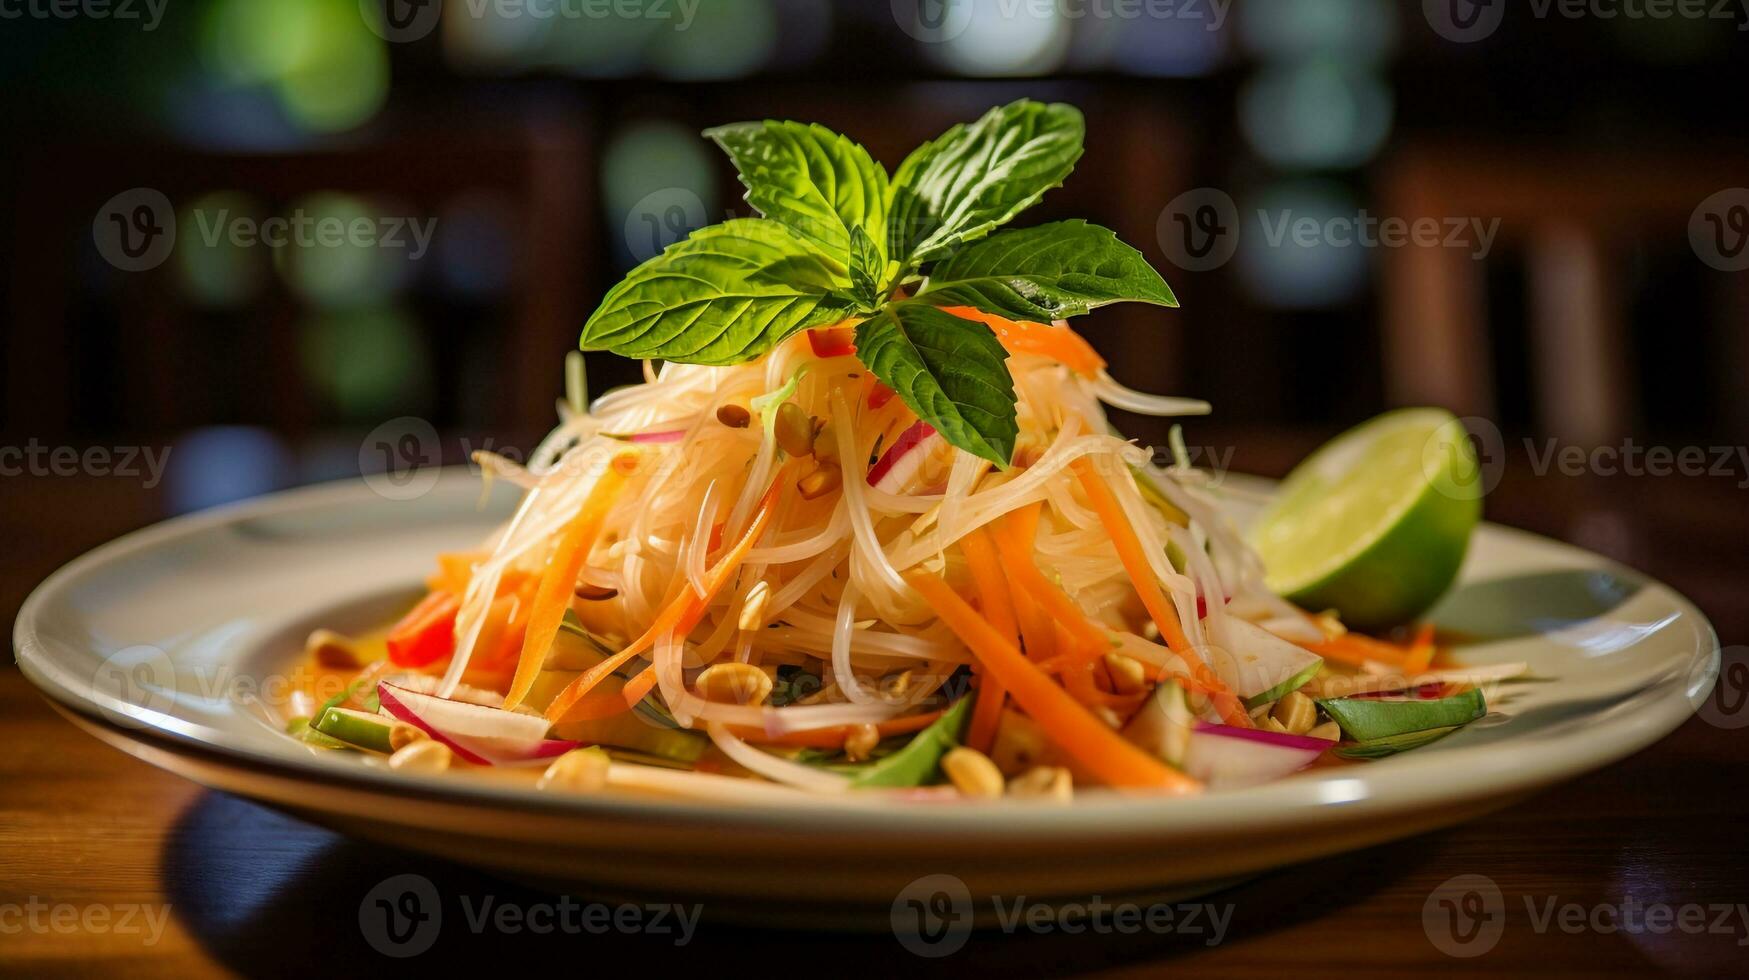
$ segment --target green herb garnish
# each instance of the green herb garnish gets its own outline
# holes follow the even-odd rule
[[[1075,316],[1126,300],[1176,307],[1174,294],[1141,254],[1106,229],[1077,220],[991,234],[1064,180],[1082,153],[1084,125],[1078,109],[1023,100],[993,109],[970,125],[959,125],[911,153],[891,177],[861,146],[818,125],[773,121],[731,124],[705,133],[729,154],[760,218],[735,219],[702,229],[636,268],[606,295],[584,327],[580,347],[633,357],[712,365],[732,365],[756,358],[800,330],[856,319],[856,353],[867,368],[952,445],[1004,466],[1012,459],[1018,428],[1007,353],[986,325],[943,312],[942,307],[970,307],[1010,319],[1043,322]]]

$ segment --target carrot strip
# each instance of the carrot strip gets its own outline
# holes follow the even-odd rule
[[[970,307],[944,307],[943,311],[962,318],[982,322],[989,325],[1009,354],[1028,353],[1058,361],[1082,376],[1095,377],[1106,365],[1106,361],[1082,338],[1069,327],[1025,321],[1015,321]]]
[[[1317,643],[1302,644],[1310,651],[1326,658],[1356,666],[1364,666],[1370,662],[1401,668],[1406,666],[1409,653],[1399,646],[1353,633],[1349,633]]]
[[[432,592],[395,624],[385,638],[390,662],[407,668],[426,666],[452,653],[454,649],[454,625],[460,610],[460,598],[451,592]]]
[[[782,491],[792,480],[796,464],[792,461],[781,468],[759,503],[754,517],[743,537],[707,574],[705,594],[701,597],[688,588],[682,589],[678,598],[665,607],[642,635],[618,653],[605,659],[580,675],[558,694],[546,710],[546,717],[555,722],[566,720],[572,707],[605,678],[636,656],[651,648],[657,638],[671,634],[684,637],[701,621],[711,602],[726,587],[773,520]]]
[[[995,629],[1011,644],[1018,646],[1019,638],[1017,619],[1012,599],[1003,578],[997,549],[984,529],[978,528],[961,539],[960,544],[970,566],[984,615]],[[980,686],[966,738],[968,747],[987,753],[993,744],[1006,694],[1005,689],[996,677],[985,673],[980,676]]]
[[[604,526],[608,515],[627,482],[640,466],[637,453],[626,452],[616,456],[587,496],[576,515],[567,526],[553,552],[549,557],[529,615],[517,667],[503,706],[507,710],[517,707],[532,687],[572,599],[582,565]]]
[[[461,552],[439,554],[437,560],[438,570],[425,581],[429,590],[435,592],[449,592],[458,596],[464,594],[472,577],[473,566],[482,556],[475,553]]]
[[[1116,787],[1158,789],[1182,796],[1199,791],[1201,783],[1165,765],[1127,741],[1085,709],[1027,659],[993,627],[988,624],[938,576],[915,569],[904,574],[906,581],[923,596],[945,624],[968,646],[992,676],[999,676],[1016,702],[1081,766],[1103,781]]]
[[[1166,600],[1135,531],[1126,518],[1116,497],[1095,471],[1087,457],[1080,457],[1071,464],[1092,508],[1110,534],[1119,557],[1134,587],[1169,648],[1195,666],[1208,666],[1185,638],[1177,612]],[[1230,693],[1212,670],[1206,670],[1203,682],[1219,691],[1210,698],[1224,722],[1232,727],[1254,728],[1241,702]]]
[[[1079,655],[1088,660],[1103,654],[1114,646],[1106,634],[1089,620],[1075,603],[1058,587],[1045,578],[1032,558],[1035,547],[1037,511],[1043,504],[1034,504],[1026,515],[1018,511],[1005,516],[997,524],[996,543],[1009,576],[1035,604],[1050,629],[1060,627],[1073,640]]]
[[[1436,650],[1434,640],[1435,630],[1431,622],[1420,626],[1405,658],[1404,671],[1408,676],[1417,676],[1424,673],[1430,668]]]
[[[1035,662],[1053,659],[1056,655],[1055,640],[1056,630],[1042,607],[1035,602],[1020,601],[1013,604],[1025,654]],[[1043,503],[1039,502],[1012,512],[996,524],[994,538],[999,550],[1005,537],[1010,536],[1023,545],[1022,549],[1030,555],[1042,511]]]
[[[595,691],[579,699],[566,713],[563,720],[569,722],[604,719],[625,713],[633,709],[656,686],[656,678],[653,668],[647,666],[630,680],[618,691]]]

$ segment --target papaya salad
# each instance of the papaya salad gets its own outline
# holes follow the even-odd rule
[[[731,158],[759,215],[704,228],[630,272],[586,322],[580,347],[643,360],[644,381],[587,400],[581,352],[569,355],[559,424],[523,463],[478,452],[483,475],[521,488],[521,505],[488,539],[437,557],[422,599],[386,632],[350,637],[318,630],[307,653],[350,680],[342,692],[290,723],[289,732],[318,748],[362,750],[410,773],[469,767],[528,768],[548,790],[584,792],[607,786],[724,799],[777,792],[913,799],[1010,796],[1062,801],[1081,788],[1178,796],[1269,781],[1311,766],[1387,755],[1436,740],[1488,711],[1482,687],[1523,669],[1440,667],[1432,627],[1404,625],[1393,642],[1344,629],[1341,609],[1285,599],[1174,431],[1170,466],[1113,432],[1104,408],[1166,418],[1206,415],[1209,404],[1126,389],[1068,321],[1115,301],[1177,306],[1161,276],[1110,231],[1079,220],[997,230],[1066,177],[1082,150],[1082,116],[1070,106],[1016,101],[919,147],[890,175],[857,144],[820,126],[766,120],[707,131]],[[1317,485],[1298,494],[1300,511],[1315,511],[1341,488]]]

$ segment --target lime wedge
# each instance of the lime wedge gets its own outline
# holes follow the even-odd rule
[[[1294,469],[1249,534],[1265,564],[1268,586],[1297,605],[1310,610],[1336,609],[1346,624],[1367,630],[1407,622],[1430,607],[1453,583],[1481,511],[1482,483],[1476,457],[1460,421],[1444,410],[1421,408],[1393,411],[1366,422],[1331,441]]]

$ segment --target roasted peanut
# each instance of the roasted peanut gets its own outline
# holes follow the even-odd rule
[[[755,665],[738,662],[725,662],[711,665],[698,675],[695,685],[701,698],[717,703],[747,705],[763,703],[774,687],[772,677]]]
[[[1007,788],[1008,795],[1017,798],[1044,799],[1059,802],[1069,802],[1073,795],[1073,783],[1071,773],[1063,767],[1041,766],[1031,769],[1010,781]]]
[[[797,490],[803,498],[811,500],[839,489],[842,484],[841,470],[836,465],[819,465],[797,482]]]
[[[780,447],[792,457],[806,457],[812,455],[814,439],[814,427],[812,421],[797,403],[787,400],[778,408],[774,428],[775,439]]]
[[[416,740],[395,751],[388,759],[389,768],[399,771],[424,774],[433,774],[445,771],[450,767],[453,757],[451,749],[442,743],[427,738]]]
[[[853,762],[865,761],[880,742],[879,730],[871,723],[854,726],[844,744],[845,755]]]
[[[1310,731],[1316,723],[1317,710],[1313,701],[1302,693],[1295,691],[1283,696],[1276,704],[1270,716],[1277,721],[1291,734],[1303,734]]]
[[[597,790],[605,786],[610,766],[610,758],[602,748],[593,746],[568,752],[554,760],[545,771],[536,784],[538,789],[577,792],[587,792]]]
[[[995,763],[981,752],[962,746],[951,750],[941,759],[941,767],[952,783],[962,795],[972,798],[992,799],[1000,797],[1005,789],[1002,775]]]
[[[718,408],[716,412],[716,418],[722,424],[731,428],[739,429],[748,427],[751,420],[751,414],[747,408],[736,403],[726,403]]]

